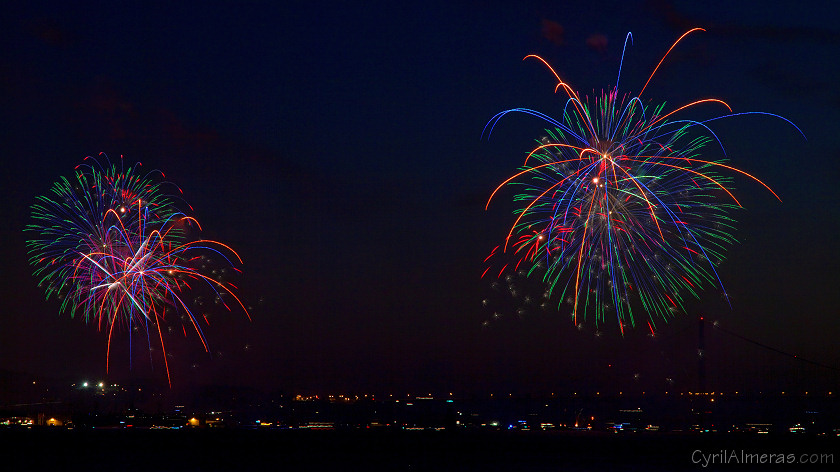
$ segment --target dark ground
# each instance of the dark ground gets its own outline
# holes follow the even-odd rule
[[[573,432],[530,434],[525,433],[461,431],[288,431],[210,430],[196,431],[7,429],[0,431],[0,442],[8,452],[3,462],[5,470],[167,471],[301,470],[474,471],[573,471],[596,470],[624,471],[731,470],[836,470],[837,464],[744,464],[731,461],[703,466],[701,454],[727,453],[780,454],[800,460],[803,454],[833,454],[833,461],[840,461],[840,438],[834,437],[736,435],[628,434]]]

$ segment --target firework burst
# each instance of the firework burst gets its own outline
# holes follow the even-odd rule
[[[764,182],[719,160],[702,160],[704,147],[721,142],[707,124],[718,119],[747,114],[764,114],[784,118],[764,112],[734,113],[726,102],[712,98],[698,100],[669,111],[664,104],[652,105],[641,97],[659,66],[674,46],[696,28],[684,34],[671,46],[637,95],[620,93],[617,86],[592,99],[580,97],[540,56],[526,56],[542,62],[557,77],[556,91],[562,89],[567,98],[560,120],[534,110],[518,108],[497,113],[484,128],[488,136],[501,118],[514,111],[538,117],[551,125],[526,158],[521,168],[493,191],[487,205],[502,187],[512,186],[518,189],[514,222],[503,243],[492,250],[482,276],[501,277],[507,272],[523,272],[547,285],[547,293],[570,305],[576,325],[592,320],[598,326],[614,315],[622,334],[626,326],[636,326],[643,318],[652,333],[658,324],[684,311],[687,298],[697,298],[704,287],[717,286],[727,295],[716,268],[724,260],[726,248],[734,242],[732,211],[741,206],[732,189],[733,175],[743,175],[758,182],[779,198]],[[723,107],[727,113],[708,120],[675,119],[685,110],[700,105]]]
[[[230,247],[215,241],[190,239],[190,233],[201,229],[196,220],[178,210],[175,199],[163,190],[165,184],[154,178],[159,172],[141,175],[135,167],[119,167],[110,163],[103,166],[97,159],[86,158],[85,163],[77,167],[74,180],[63,178],[56,183],[47,196],[39,196],[32,208],[33,223],[24,228],[32,237],[27,241],[31,263],[47,298],[56,297],[61,301],[60,311],[82,316],[85,321],[108,333],[107,369],[109,363],[111,342],[116,327],[128,330],[130,345],[133,330],[143,329],[151,351],[152,338],[159,338],[168,377],[169,371],[161,325],[180,323],[186,337],[188,325],[196,332],[205,349],[209,351],[200,320],[208,321],[205,315],[196,315],[183,300],[197,282],[209,286],[224,307],[230,310],[223,297],[230,296],[247,313],[232,284],[204,274],[202,269],[207,253],[219,255],[235,270],[234,262],[241,265],[241,259]]]

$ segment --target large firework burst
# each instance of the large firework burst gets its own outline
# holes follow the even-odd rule
[[[531,109],[517,108],[499,112],[484,129],[488,134],[502,117],[514,111],[539,117],[551,125],[516,173],[494,189],[489,200],[504,186],[516,186],[517,216],[503,244],[496,247],[486,259],[491,264],[482,275],[500,276],[511,271],[524,272],[548,285],[546,294],[570,305],[576,325],[591,319],[598,325],[614,315],[620,329],[638,324],[640,311],[652,333],[658,323],[684,311],[687,298],[696,297],[705,286],[717,286],[727,295],[715,268],[724,260],[726,248],[734,242],[732,210],[741,206],[732,189],[732,174],[747,176],[774,192],[758,179],[727,164],[725,159],[704,161],[701,151],[708,145],[721,143],[706,123],[722,118],[747,114],[772,114],[760,112],[734,113],[727,103],[713,98],[698,100],[669,111],[664,104],[655,105],[640,98],[657,69],[677,43],[699,27],[684,34],[671,46],[637,95],[620,93],[617,86],[592,99],[580,97],[540,56],[528,55],[544,63],[557,79],[557,87],[568,96],[560,120]],[[726,108],[726,114],[707,120],[673,119],[686,110],[702,103]]]

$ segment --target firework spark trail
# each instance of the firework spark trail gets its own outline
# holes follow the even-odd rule
[[[235,286],[204,274],[199,266],[208,254],[219,256],[238,272],[227,253],[232,254],[241,265],[241,257],[227,245],[207,239],[189,240],[188,234],[193,226],[202,230],[196,219],[179,212],[174,200],[151,175],[138,175],[135,167],[103,165],[96,159],[86,158],[85,163],[76,167],[75,182],[62,177],[54,186],[48,196],[39,196],[32,208],[33,223],[24,228],[31,237],[27,242],[31,262],[48,299],[54,296],[61,301],[60,311],[83,315],[85,322],[95,322],[99,331],[107,330],[106,372],[109,368],[111,343],[117,325],[128,329],[130,358],[133,329],[141,328],[145,331],[151,358],[152,338],[150,328],[157,331],[170,386],[171,381],[162,326],[180,320],[191,325],[207,353],[210,349],[198,319],[183,298],[191,291],[193,281],[208,286],[227,311],[232,311],[222,296],[231,295],[250,320],[249,312],[235,292]]]
[[[552,127],[528,154],[517,172],[492,191],[485,210],[502,187],[515,186],[521,190],[512,199],[522,204],[504,242],[487,257],[483,278],[494,264],[504,265],[498,276],[502,276],[509,267],[527,266],[527,276],[540,279],[547,287],[549,295],[559,293],[560,304],[569,297],[575,324],[594,318],[595,325],[603,324],[608,313],[614,314],[622,334],[626,325],[636,326],[635,308],[645,312],[647,326],[653,331],[658,321],[666,321],[685,309],[686,296],[697,298],[704,285],[718,286],[729,300],[716,268],[723,261],[726,247],[734,243],[734,222],[729,213],[742,206],[732,191],[732,178],[720,173],[729,170],[758,182],[781,201],[780,197],[762,180],[721,160],[700,159],[702,149],[715,142],[726,156],[722,143],[707,124],[718,119],[752,114],[769,115],[783,120],[802,133],[791,121],[768,112],[734,112],[725,101],[714,98],[698,99],[667,112],[665,104],[653,105],[640,99],[663,62],[676,45],[692,32],[704,30],[698,27],[683,34],[665,53],[637,95],[619,94],[618,87],[626,48],[633,35],[627,35],[615,87],[591,99],[584,99],[542,58],[530,54],[524,59],[536,59],[546,66],[558,81],[554,92],[562,89],[567,97],[561,120],[528,108],[514,108],[495,114],[485,126],[482,135],[490,136],[501,118],[515,111],[540,118]],[[701,121],[671,118],[701,105],[723,105],[728,114]]]

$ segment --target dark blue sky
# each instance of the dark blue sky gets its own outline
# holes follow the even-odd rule
[[[183,189],[207,235],[235,246],[245,261],[241,292],[255,306],[252,323],[236,315],[220,319],[208,334],[215,356],[207,357],[197,339],[174,340],[172,367],[177,383],[231,383],[292,390],[457,391],[551,391],[556,389],[659,388],[668,377],[679,386],[693,386],[695,316],[701,312],[735,332],[821,363],[838,366],[838,188],[829,177],[839,174],[836,125],[840,117],[838,8],[833,2],[797,3],[715,2],[701,8],[693,2],[656,0],[627,2],[421,2],[409,6],[306,2],[295,5],[107,3],[82,8],[59,2],[1,7],[0,142],[3,151],[2,314],[0,318],[0,369],[50,376],[104,376],[105,336],[83,322],[59,315],[56,301],[44,301],[27,264],[22,230],[35,197],[87,156],[103,152],[161,170]],[[732,299],[732,310],[712,288],[693,306],[691,315],[664,327],[655,341],[638,332],[621,339],[576,330],[566,315],[540,312],[502,318],[482,327],[491,314],[480,305],[490,289],[480,278],[486,253],[503,238],[512,218],[504,198],[486,213],[482,205],[494,187],[512,173],[544,126],[526,115],[505,117],[490,140],[479,139],[486,120],[505,108],[526,107],[557,115],[562,108],[551,75],[537,63],[520,60],[532,52],[543,56],[582,94],[614,85],[625,33],[635,35],[624,62],[621,89],[637,93],[666,49],[684,32],[696,25],[708,31],[690,36],[674,50],[644,94],[676,106],[704,97],[723,98],[737,111],[767,111],[788,117],[806,133],[807,142],[783,121],[755,116],[714,123],[734,164],[766,181],[785,201],[781,204],[754,182],[736,179],[737,197],[744,203],[736,245],[720,271]],[[723,388],[826,388],[837,383],[837,371],[815,368],[718,333],[710,335],[709,380]],[[162,376],[140,361],[130,373],[126,355],[112,359],[113,378]]]

